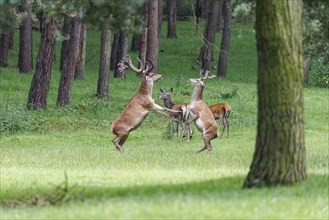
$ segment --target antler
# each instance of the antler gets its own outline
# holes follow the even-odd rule
[[[137,57],[139,64],[140,62],[140,68],[138,68],[135,66],[133,64],[130,57],[128,56],[126,56],[126,57],[122,59],[120,63],[118,64],[119,68],[119,71],[122,71],[126,69],[129,69],[137,73],[140,73],[145,74],[149,72],[153,69],[154,65],[153,61],[149,59],[146,61],[145,68],[143,62],[138,58]]]
[[[146,66],[145,69],[141,72],[144,74],[145,74],[151,71],[152,70],[154,66],[154,62],[150,59],[149,58],[146,62]]]
[[[137,73],[143,73],[143,69],[144,67],[140,59],[137,58],[140,64],[141,64],[141,68],[138,69],[136,66],[134,66],[132,62],[130,57],[128,56],[126,56],[126,57],[122,59],[120,63],[118,64],[119,68],[119,71],[122,71],[126,69],[129,69]]]
[[[200,78],[202,81],[208,79],[212,79],[216,77],[216,75],[213,75],[209,76],[210,71],[206,70],[205,73],[204,77],[203,74],[204,70],[202,68],[200,71]]]

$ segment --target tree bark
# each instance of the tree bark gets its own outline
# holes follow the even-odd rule
[[[121,31],[119,31],[114,34],[114,36],[112,46],[110,60],[111,58],[110,64],[110,68],[111,70],[115,70],[116,69],[117,61],[117,56],[119,44],[120,32]]]
[[[216,32],[221,32],[222,30],[222,24],[223,10],[227,0],[220,0],[219,3],[219,10],[218,14],[217,25]]]
[[[9,41],[9,34],[8,32],[6,33],[2,33],[0,36],[0,66],[3,67],[7,67],[8,65],[8,57],[9,47],[8,49]]]
[[[125,57],[128,55],[128,39],[127,34],[122,31],[120,31],[118,46],[116,57],[116,61],[114,75],[115,78],[122,78],[122,79],[126,78],[126,75],[124,70],[122,71],[120,71],[118,67],[118,63]]]
[[[80,80],[84,79],[85,73],[84,69],[85,67],[86,48],[86,38],[87,30],[86,26],[81,24],[80,35],[78,49],[77,65],[76,63],[74,78]]]
[[[54,33],[57,29],[57,23],[55,19],[52,19],[48,22],[44,22],[44,27],[42,28],[41,39],[37,61],[36,66],[35,73],[32,80],[30,89],[28,97],[27,107],[30,109],[34,109],[43,110],[46,108],[46,103],[48,95],[49,87],[50,83],[52,66],[56,42],[54,37]]]
[[[172,39],[177,38],[176,31],[176,20],[177,0],[169,0],[167,1],[168,7],[167,5],[168,11],[168,19],[167,38]]]
[[[220,52],[217,70],[217,76],[220,77],[226,77],[229,51],[230,40],[231,30],[231,24],[232,10],[230,2],[230,0],[225,0],[224,5],[224,26],[222,36]]]
[[[70,22],[69,33],[69,40],[67,41],[66,50],[67,52],[65,60],[64,60],[62,69],[61,74],[58,91],[57,104],[59,106],[63,106],[69,104],[71,99],[72,85],[78,53],[77,53],[79,42],[81,25],[77,22],[77,17],[73,17],[71,23]]]
[[[147,44],[146,59],[149,59],[153,61],[154,65],[153,69],[150,71],[156,72],[157,70],[157,61],[159,44],[158,33],[158,23],[159,25],[158,18],[158,0],[152,0],[149,2],[148,9],[148,25]]]
[[[100,56],[99,75],[98,80],[97,91],[96,96],[99,98],[106,98],[108,97],[109,83],[110,61],[111,47],[110,43],[111,33],[110,28],[109,30],[108,25],[104,24],[102,27],[101,38],[101,47]]]
[[[303,1],[280,1],[274,0],[268,1],[258,0],[256,6],[256,31],[258,58],[258,123],[257,130],[256,147],[252,163],[247,177],[244,183],[244,187],[251,187],[267,185],[278,185],[289,184],[306,179],[306,156],[304,139],[303,92],[303,44],[302,21]]]
[[[19,57],[18,64],[19,72],[22,73],[26,73],[31,71],[33,67],[32,40],[32,19],[30,9],[30,7],[27,0],[21,0],[21,12],[25,14],[24,15],[22,22],[20,26],[20,36]]]
[[[219,9],[219,0],[212,0],[214,1],[210,1],[208,18],[205,30],[205,36],[203,44],[200,50],[200,54],[199,56],[201,59],[202,67],[203,71],[210,70],[212,59],[213,61],[213,52],[215,40],[218,15]]]
[[[64,63],[66,59],[67,51],[67,43],[69,39],[69,31],[70,25],[72,21],[72,18],[67,15],[65,15],[64,20],[63,28],[62,33],[65,38],[67,38],[62,41],[61,53],[60,64],[60,68],[58,69],[62,70],[63,68]]]

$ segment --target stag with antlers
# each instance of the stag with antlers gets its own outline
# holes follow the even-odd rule
[[[142,79],[139,87],[135,95],[131,98],[129,102],[125,108],[112,124],[111,128],[113,133],[117,136],[111,141],[115,144],[117,150],[123,151],[123,145],[127,139],[130,131],[137,129],[141,124],[150,111],[152,111],[168,116],[165,111],[178,113],[179,111],[168,109],[156,104],[152,97],[153,85],[155,81],[159,80],[162,76],[156,73],[152,72],[153,66],[153,62],[148,59],[144,66],[142,62],[138,59],[140,63],[140,68],[135,67],[132,62],[130,57],[126,57],[119,63],[119,67],[121,71],[125,69],[129,69],[140,75]]]
[[[210,141],[213,139],[218,137],[218,127],[214,117],[208,106],[202,98],[202,95],[205,85],[203,80],[215,78],[215,75],[209,76],[209,71],[205,71],[205,76],[202,76],[203,70],[200,70],[200,78],[194,79],[189,79],[187,82],[195,86],[190,105],[189,106],[189,114],[190,114],[189,118],[186,122],[185,133],[187,132],[189,128],[191,123],[194,122],[199,131],[202,132],[203,139],[204,143],[204,147],[196,152],[199,153],[205,150],[211,151],[212,147]]]

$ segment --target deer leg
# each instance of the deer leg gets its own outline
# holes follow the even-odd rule
[[[223,139],[225,129],[226,125],[225,126],[225,121],[224,117],[220,117],[219,119],[222,126],[222,131],[221,138]]]
[[[112,139],[112,141],[115,145],[117,150],[122,151],[123,151],[123,148],[120,144],[120,142],[124,135],[117,135],[116,137]]]
[[[208,150],[208,152],[212,150],[212,147],[210,143],[210,139],[207,137],[202,138],[204,139],[204,147],[198,151],[196,152],[199,153],[205,150]]]
[[[175,127],[174,120],[172,120],[171,123],[171,133],[172,139],[174,139],[174,135]]]
[[[229,139],[229,128],[230,122],[228,117],[225,117],[226,121],[227,131],[227,136]]]

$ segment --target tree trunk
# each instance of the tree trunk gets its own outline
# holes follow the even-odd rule
[[[158,33],[158,23],[159,25],[158,18],[158,0],[152,0],[149,2],[148,9],[148,25],[147,44],[146,59],[149,59],[153,61],[154,65],[153,69],[151,71],[157,72],[157,60],[159,44]]]
[[[67,51],[67,43],[69,39],[69,33],[70,23],[72,22],[72,18],[67,15],[65,15],[64,20],[63,28],[62,33],[65,38],[67,38],[62,41],[61,53],[60,64],[60,70],[64,69],[63,68],[64,63],[66,59]]]
[[[32,19],[30,9],[30,7],[27,0],[21,0],[21,11],[24,15],[22,22],[20,26],[20,36],[19,57],[18,64],[19,72],[22,73],[26,73],[31,71],[33,67],[33,63],[32,62],[33,58],[32,49]]]
[[[203,45],[200,50],[200,57],[202,58],[201,63],[202,61],[202,67],[203,71],[210,70],[212,59],[213,61],[213,51],[215,40],[217,23],[219,8],[219,0],[213,0],[212,2],[211,0],[209,7],[209,11],[206,28],[205,31],[205,37]]]
[[[198,32],[199,30],[199,24],[200,18],[202,15],[202,5],[200,4],[200,0],[196,0],[195,12],[196,22],[196,28]]]
[[[99,71],[99,75],[97,88],[97,92],[96,96],[99,98],[104,98],[108,97],[109,83],[110,62],[111,47],[110,43],[112,42],[110,40],[111,36],[111,32],[108,27],[109,26],[104,24],[102,27],[101,40],[100,60]]]
[[[230,0],[225,0],[224,5],[224,26],[222,35],[221,46],[218,64],[217,71],[217,76],[220,77],[226,77],[228,60],[229,47],[230,43],[231,28],[231,24],[232,10]]]
[[[73,17],[71,23],[70,22],[69,33],[69,40],[67,41],[66,50],[67,52],[66,57],[63,63],[59,85],[58,91],[57,104],[59,106],[61,106],[66,105],[70,103],[72,88],[72,84],[77,58],[78,53],[77,53],[79,42],[81,25],[77,22],[77,17]]]
[[[118,63],[125,57],[128,55],[128,39],[127,34],[122,31],[120,31],[120,35],[118,45],[116,58],[117,60],[115,66],[114,77],[117,78],[122,78],[122,79],[126,78],[126,75],[124,70],[122,71],[120,71],[118,67]]]
[[[14,41],[14,36],[15,30],[13,30],[9,32],[9,36],[8,49],[13,49]]]
[[[167,5],[168,3],[168,27],[167,38],[172,39],[177,38],[176,31],[176,16],[177,4],[177,0],[168,0]]]
[[[80,80],[84,79],[85,72],[84,70],[85,66],[86,48],[86,36],[87,30],[86,26],[81,24],[80,34],[78,50],[77,65],[76,63],[74,78]]]
[[[223,6],[227,3],[225,2],[229,0],[220,0],[219,3],[219,10],[218,14],[217,25],[216,32],[221,32],[222,30],[222,20],[223,10]]]
[[[9,47],[8,49],[9,41],[9,34],[8,32],[6,33],[2,33],[0,36],[0,66],[3,67],[7,67],[8,65],[8,53]]]
[[[119,31],[114,34],[114,37],[112,45],[110,60],[111,60],[110,63],[110,68],[111,70],[115,70],[116,69],[117,61],[117,56],[119,44],[120,32],[121,31]]]
[[[144,24],[141,36],[140,45],[139,54],[139,58],[142,62],[144,65],[146,60],[147,42],[147,35],[148,27],[147,29],[148,23],[148,5],[145,5],[143,8],[144,20]],[[141,68],[141,64],[139,62],[138,66],[139,64],[138,68]]]
[[[158,31],[157,36],[158,34],[158,39],[160,39],[161,30],[162,28],[163,12],[163,0],[157,0],[158,2]]]
[[[57,29],[57,23],[55,19],[52,19],[48,22],[44,22],[44,27],[42,28],[41,39],[37,61],[36,66],[35,73],[33,77],[28,97],[27,107],[30,109],[34,109],[43,110],[46,108],[46,103],[49,89],[53,59],[55,48],[56,41],[54,37],[54,34]]]
[[[258,58],[258,123],[257,130],[256,147],[252,163],[247,177],[244,183],[244,187],[251,187],[267,185],[278,185],[289,184],[306,179],[306,157],[304,137],[303,104],[303,44],[302,21],[303,1],[280,1],[274,0],[268,1],[258,0],[256,6],[256,31]]]
[[[309,56],[305,59],[304,64],[304,82],[303,80],[304,85],[307,85],[308,83],[309,72],[311,68],[311,61],[312,61],[310,56]]]
[[[131,47],[131,51],[139,51],[140,46],[141,34],[142,33],[134,33],[132,37]],[[136,17],[135,20],[134,27],[137,28],[140,26],[141,26],[141,21],[139,17]],[[140,10],[139,8],[138,13]],[[138,14],[140,14],[139,12]]]

